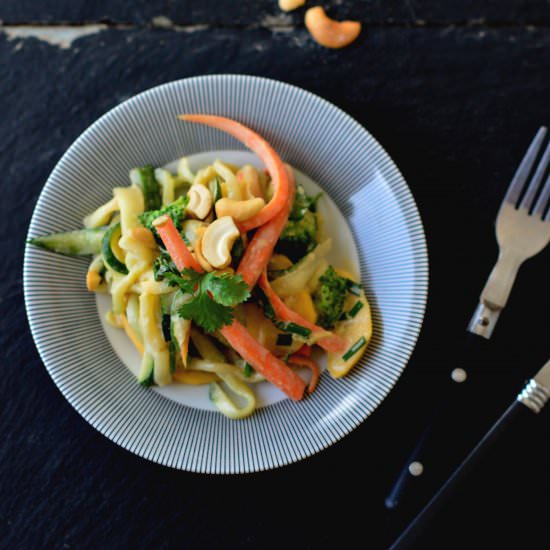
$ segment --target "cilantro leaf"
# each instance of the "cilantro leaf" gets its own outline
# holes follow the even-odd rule
[[[208,294],[200,292],[189,301],[178,308],[178,315],[183,318],[192,320],[208,332],[213,332],[219,329],[223,326],[232,324],[234,316],[232,308],[215,302]]]
[[[183,281],[179,285],[182,290],[187,293],[194,293],[200,283],[201,279],[204,274],[198,272],[191,268],[186,268],[181,272]]]
[[[234,306],[246,300],[250,295],[250,291],[247,284],[240,275],[231,275],[228,273],[216,274],[213,272],[205,275],[202,281],[202,285],[204,289],[210,292],[214,300],[218,303],[227,306]]]
[[[225,325],[230,325],[234,319],[233,307],[247,299],[250,295],[249,288],[240,275],[231,275],[227,273],[199,273],[192,269],[184,269],[180,275],[169,270],[162,271],[161,276],[171,284],[178,286],[184,292],[191,294],[191,299],[178,309],[178,316],[191,320],[208,332],[213,332]]]

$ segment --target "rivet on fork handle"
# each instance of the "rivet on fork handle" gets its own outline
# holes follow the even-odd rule
[[[481,302],[477,307],[467,329],[470,332],[488,339],[490,338],[495,327],[502,309],[501,308],[493,309]]]

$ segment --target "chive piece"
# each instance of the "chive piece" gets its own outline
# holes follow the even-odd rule
[[[246,361],[243,370],[243,375],[248,378],[250,378],[254,369],[253,368],[251,364],[247,362]]]
[[[287,334],[280,334],[277,336],[276,345],[279,346],[290,346],[292,343],[292,338],[291,334],[285,333]]]
[[[349,359],[358,352],[361,348],[365,346],[367,342],[364,336],[363,336],[356,342],[354,343],[342,357],[346,362]]]
[[[311,336],[312,330],[292,322],[284,322],[277,319],[272,305],[265,294],[261,289],[256,288],[258,301],[264,312],[264,315],[274,323],[276,327],[285,332],[292,333],[307,339]]]
[[[302,326],[292,322],[276,322],[275,325],[282,330],[289,333],[295,334],[304,338],[309,338],[311,335],[311,329]]]
[[[356,296],[360,296],[361,292],[361,286],[357,283],[351,279],[347,279],[347,291]]]
[[[341,317],[340,320],[348,320],[354,318],[357,314],[364,306],[363,302],[361,301],[357,301],[348,312],[344,312]]]

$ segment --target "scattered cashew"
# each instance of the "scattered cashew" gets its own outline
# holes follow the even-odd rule
[[[231,262],[231,249],[236,239],[239,237],[240,233],[232,218],[229,216],[220,217],[207,227],[202,236],[201,244],[202,254],[209,264],[218,269],[222,269],[228,266]]]
[[[336,49],[344,47],[353,42],[359,36],[361,29],[361,23],[357,21],[336,21],[328,17],[321,6],[319,6],[308,9],[305,15],[305,24],[315,41],[328,48]]]
[[[258,213],[265,205],[265,201],[261,198],[256,198],[240,201],[227,198],[222,198],[217,201],[215,207],[216,213],[219,218],[226,216],[232,217],[235,221],[240,222],[247,220]]]
[[[202,267],[205,271],[210,272],[214,269],[207,260],[204,256],[202,251],[203,245],[204,234],[206,230],[206,227],[202,227],[197,229],[197,239],[195,243],[194,250],[195,255],[198,261]]]
[[[211,210],[213,201],[212,196],[209,190],[206,186],[199,184],[193,184],[188,192],[189,202],[186,209],[187,213],[198,219],[204,219]]]
[[[237,172],[236,176],[241,185],[241,193],[243,199],[249,199],[257,197],[263,198],[263,194],[260,186],[259,175],[255,167],[251,165],[245,165]]]
[[[291,11],[305,4],[305,0],[279,0],[279,6],[281,10],[286,11]]]

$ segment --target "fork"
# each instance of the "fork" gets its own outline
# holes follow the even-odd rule
[[[546,213],[550,196],[550,176],[542,183],[550,161],[550,143],[545,149],[531,178],[530,177],[544,143],[547,132],[546,127],[540,127],[515,173],[502,202],[496,221],[496,235],[499,246],[498,259],[481,294],[479,303],[469,324],[461,357],[454,365],[461,367],[467,356],[472,367],[471,356],[475,353],[477,362],[482,364],[487,350],[486,345],[492,334],[502,310],[506,304],[519,269],[524,261],[540,252],[550,242],[550,212]],[[439,398],[418,439],[391,488],[385,501],[386,509],[395,510],[413,479],[423,473],[426,455],[434,452],[430,447],[435,439],[446,437],[441,432],[448,420],[450,412],[464,392],[460,388],[468,373],[462,368],[455,368],[451,373],[450,382],[441,390]]]
[[[499,253],[497,261],[480,296],[480,302],[468,326],[468,330],[485,338],[490,338],[498,320],[500,313],[506,304],[519,269],[524,261],[540,252],[550,242],[550,213],[545,214],[550,196],[550,175],[542,187],[543,179],[550,160],[550,143],[546,148],[529,183],[528,179],[544,141],[547,131],[546,127],[541,127],[538,131],[516,172],[505,195],[496,220],[496,236],[499,247]]]

